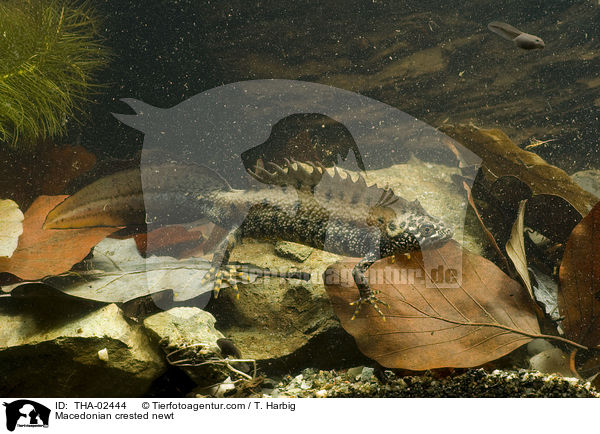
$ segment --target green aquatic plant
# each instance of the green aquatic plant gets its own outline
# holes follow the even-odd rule
[[[92,80],[92,74],[107,63],[108,57],[107,51],[99,41],[98,21],[87,2],[77,3],[71,0],[10,0],[0,3],[0,146],[15,149],[27,149],[44,139],[65,134],[67,120],[81,113],[89,91],[95,86]]]

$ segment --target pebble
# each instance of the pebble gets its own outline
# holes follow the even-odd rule
[[[347,373],[348,377],[355,379],[358,379],[362,374],[364,367],[362,366],[357,366],[359,367],[354,367],[347,370]]]
[[[547,350],[551,350],[555,347],[545,339],[535,339],[527,344],[527,351],[530,356],[533,356]]]
[[[300,389],[305,390],[307,390],[311,388],[312,387],[312,383],[310,382],[302,381],[301,386],[300,384]]]
[[[325,398],[329,395],[328,394],[327,390],[322,389],[315,392],[315,397],[320,398]]]
[[[107,348],[104,348],[98,351],[98,357],[101,361],[108,362],[109,360],[109,354]]]
[[[373,376],[374,372],[374,368],[366,367],[365,366],[362,370],[360,377],[360,380],[363,381],[369,381]]]

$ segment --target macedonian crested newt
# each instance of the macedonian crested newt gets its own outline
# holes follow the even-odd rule
[[[228,230],[229,234],[215,254],[211,269],[204,278],[215,278],[214,289],[219,290],[222,281],[229,281],[240,274],[236,266],[228,264],[231,251],[243,237],[290,241],[342,255],[362,258],[353,269],[353,277],[359,292],[354,317],[363,303],[369,303],[383,316],[378,304],[386,305],[369,286],[365,272],[377,259],[441,245],[452,237],[452,231],[439,220],[429,215],[417,201],[410,202],[398,196],[390,189],[367,184],[364,177],[310,163],[288,162],[285,168],[271,163],[268,170],[261,163],[248,173],[262,184],[247,190],[232,189],[224,179],[210,169],[195,165],[165,164],[120,172],[101,179],[85,187],[66,200],[49,213],[44,226],[49,229],[79,228],[89,226],[114,226],[148,224],[177,224],[205,219]]]

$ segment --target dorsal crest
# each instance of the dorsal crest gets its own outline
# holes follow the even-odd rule
[[[363,175],[359,173],[351,173],[338,167],[328,168],[319,163],[292,161],[285,159],[286,164],[282,166],[269,162],[267,164],[271,170],[267,170],[262,160],[258,160],[254,170],[248,170],[249,174],[261,183],[269,185],[290,186],[302,191],[311,191],[317,199],[327,202],[336,199],[352,204],[364,204],[368,206],[390,206],[401,199],[388,187],[383,188],[376,185],[368,185]]]

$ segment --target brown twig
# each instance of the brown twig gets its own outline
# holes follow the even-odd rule
[[[170,352],[166,354],[166,360],[171,365],[181,367],[197,367],[208,364],[223,364],[231,371],[249,380],[252,380],[256,378],[257,369],[256,360],[254,359],[233,359],[229,358],[225,359],[211,359],[201,362],[196,362],[192,359],[187,358],[178,360],[171,360],[172,356],[191,348],[200,347],[208,347],[208,344],[204,343],[197,343],[195,344],[188,345]],[[252,376],[240,371],[232,366],[231,363],[253,363],[253,374]]]

